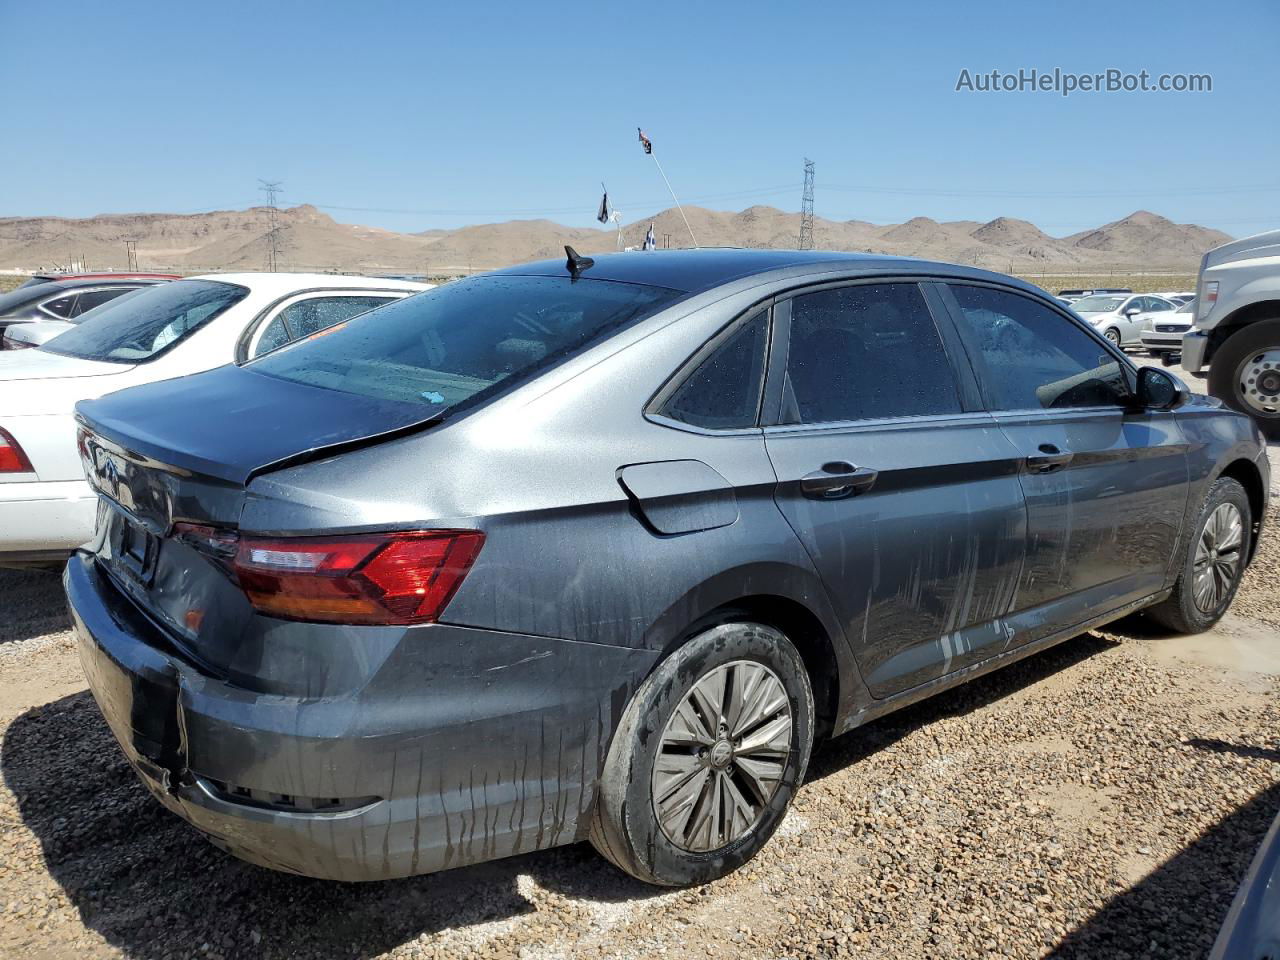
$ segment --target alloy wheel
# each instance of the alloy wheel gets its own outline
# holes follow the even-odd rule
[[[1109,341],[1118,346],[1121,344],[1121,338],[1120,334],[1116,329],[1112,328],[1105,331],[1104,335]]]
[[[1243,523],[1240,511],[1233,503],[1222,503],[1213,510],[1200,534],[1193,563],[1193,595],[1196,606],[1203,614],[1211,614],[1216,611],[1233,587],[1242,567]]]
[[[690,852],[705,852],[719,849],[747,834],[755,826],[781,781],[790,756],[793,724],[789,697],[779,677],[768,667],[756,661],[738,660],[717,667],[696,682],[677,707],[665,727],[652,776],[652,801],[661,830],[674,845]]]
[[[1280,418],[1280,350],[1273,349],[1250,355],[1239,366],[1236,376],[1236,382],[1241,399],[1254,414],[1270,418]]]

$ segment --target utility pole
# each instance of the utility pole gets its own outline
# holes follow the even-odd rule
[[[267,248],[266,263],[266,270],[274,273],[277,269],[280,241],[277,204],[276,199],[282,188],[282,182],[276,181],[267,181],[259,179],[260,190],[266,194],[268,209],[269,228],[265,238]]]
[[[138,272],[138,265],[136,251],[137,239],[123,239],[126,246],[127,260],[127,270],[134,273]]]
[[[805,157],[804,162],[804,180],[798,249],[803,250],[814,250],[814,186],[815,166],[813,161]]]

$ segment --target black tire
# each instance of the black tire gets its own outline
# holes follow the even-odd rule
[[[1214,352],[1210,366],[1208,380],[1209,393],[1233,408],[1252,417],[1268,439],[1280,439],[1280,417],[1267,417],[1252,409],[1241,396],[1236,378],[1237,371],[1249,356],[1267,350],[1280,350],[1280,317],[1252,323],[1237,330]]]
[[[688,886],[709,882],[729,874],[754,857],[777,829],[807,768],[814,735],[814,704],[811,686],[802,658],[787,638],[774,628],[754,623],[740,622],[717,625],[695,636],[661,662],[639,688],[624,713],[608,753],[592,817],[590,840],[597,850],[620,869],[643,882],[665,886]],[[790,750],[775,788],[747,832],[719,848],[699,853],[677,846],[665,833],[655,809],[654,770],[670,718],[697,683],[722,667],[748,660],[766,666],[781,684],[791,713]]]
[[[1239,482],[1230,478],[1220,478],[1210,488],[1185,545],[1178,578],[1169,597],[1146,611],[1149,616],[1168,629],[1185,634],[1199,633],[1208,630],[1223,616],[1234,598],[1243,575],[1251,543],[1252,521],[1247,493]],[[1210,517],[1222,504],[1232,504],[1239,512],[1242,526],[1238,569],[1233,582],[1219,603],[1209,610],[1201,610],[1195,600],[1194,585],[1196,550]]]

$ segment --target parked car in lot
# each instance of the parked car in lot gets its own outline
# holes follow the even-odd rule
[[[1165,360],[1181,353],[1183,336],[1191,330],[1195,316],[1194,298],[1175,310],[1153,319],[1149,328],[1141,332],[1141,345],[1154,357]]]
[[[1099,293],[1075,301],[1072,305],[1073,309],[1115,345],[1122,347],[1139,346],[1141,342],[1141,331],[1149,327],[1155,317],[1176,310],[1176,305],[1162,297],[1150,295]]]
[[[179,280],[153,287],[95,310],[92,318],[55,338],[39,349],[0,352],[0,566],[60,563],[72,549],[92,537],[96,501],[84,477],[76,447],[73,414],[75,402],[139,384],[172,378],[255,357],[350,316],[428,288],[422,284],[326,275],[286,274],[225,274]]]
[[[1280,819],[1277,819],[1264,839],[1236,896],[1208,960],[1266,960],[1280,956]]]
[[[1280,230],[1224,244],[1206,254],[1201,263],[1197,287],[1197,307],[1195,327],[1183,340],[1182,366],[1190,373],[1202,375],[1207,366],[1209,392],[1234,408],[1252,416],[1267,436],[1280,440]]]
[[[1269,464],[1253,425],[1155,367],[1139,369],[1101,335],[1031,285],[982,270],[920,261],[816,252],[706,250],[621,254],[532,264],[458,281],[254,361],[79,404],[79,451],[101,501],[95,540],[67,563],[64,580],[91,689],[124,751],[157,799],[234,854],[269,867],[320,877],[362,881],[427,872],[589,838],[617,866],[646,882],[676,886],[712,880],[749,861],[775,831],[804,776],[813,743],[1140,608],[1174,630],[1203,631],[1226,611],[1252,553],[1268,502]]]
[[[14,325],[44,321],[61,322],[73,320],[86,311],[131,291],[176,279],[175,275],[139,274],[77,274],[33,278],[17,288],[0,296],[0,336],[4,336],[3,347],[10,347],[7,336],[8,328]]]
[[[1070,301],[1075,301],[1094,294],[1111,293],[1132,293],[1131,289],[1127,288],[1078,288],[1076,289],[1067,289],[1059,291],[1058,298]]]

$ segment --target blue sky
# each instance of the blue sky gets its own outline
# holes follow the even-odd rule
[[[888,222],[923,214],[941,220],[1023,217],[1060,236],[1143,209],[1245,235],[1280,225],[1279,4],[1272,0],[1204,2],[774,3],[343,3],[110,3],[61,0],[53,17],[43,3],[0,0],[0,94],[6,107],[0,147],[0,215],[86,216],[101,212],[190,211],[246,206],[259,201],[258,178],[283,181],[286,202],[315,202],[337,219],[408,231],[539,215],[575,225],[592,225],[601,179],[629,221],[670,204],[657,172],[636,143],[635,126],[644,126],[682,200],[733,211],[758,202],[798,210],[803,156],[817,163],[816,211],[823,217]],[[1213,93],[956,93],[959,72],[1056,68],[1081,74],[1106,70],[1212,74]]]

